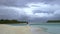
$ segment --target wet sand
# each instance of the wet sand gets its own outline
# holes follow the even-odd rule
[[[35,28],[25,25],[27,26],[15,26],[3,24],[0,24],[0,34],[50,34],[48,32],[44,32],[42,28]]]

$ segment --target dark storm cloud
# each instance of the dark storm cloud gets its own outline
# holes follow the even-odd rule
[[[56,4],[60,5],[60,0],[43,0],[44,3],[48,4],[52,4],[52,5]]]
[[[47,19],[48,18],[43,17],[43,18],[36,17],[33,19],[29,19],[30,24],[40,24],[38,23],[42,24],[40,23],[46,23]]]
[[[27,7],[25,5],[28,3],[40,1],[38,0],[34,1],[36,0],[0,0],[0,5],[10,6],[21,7]]]
[[[46,21],[52,19],[50,20],[55,20],[53,19],[57,20],[55,19],[60,20],[60,5],[56,4],[50,5],[52,4],[47,3],[49,4],[41,3],[31,3],[29,4],[28,2],[27,6],[28,4],[28,8],[29,6],[32,10],[33,14],[29,16],[31,16],[33,17],[29,17],[32,18],[30,20],[35,23],[36,22],[41,22],[39,23],[44,22],[43,20],[47,20]],[[36,15],[34,16],[32,15]],[[39,21],[39,20],[40,20],[41,21]]]
[[[37,13],[48,13],[48,14],[50,13],[54,13],[54,11],[48,10],[50,11],[45,11],[39,10],[35,10],[32,12]]]
[[[53,16],[48,19],[56,20],[60,20],[60,10],[56,10],[58,11],[55,11]]]
[[[0,0],[0,5],[11,6],[12,6],[15,7],[13,6],[18,7],[24,7],[27,2],[28,1],[22,0]]]
[[[59,12],[60,8],[60,0],[0,0],[0,19],[13,19],[24,20],[28,20],[30,22],[45,22],[45,19],[47,21],[49,19],[60,19],[60,10]],[[21,8],[22,7],[24,8]]]
[[[60,2],[60,0],[0,0],[0,5],[10,6],[21,7],[27,7],[25,5],[28,3],[39,3],[40,2],[45,3],[49,4],[47,3],[56,4],[56,3],[59,4]]]
[[[0,19],[12,19],[23,20],[27,20],[25,19],[26,17],[26,13],[25,15],[24,11],[19,8],[15,7],[10,7],[4,6],[0,6],[1,7],[0,10]]]
[[[34,3],[35,2],[36,3],[41,2],[45,3],[43,2],[47,3],[54,2],[54,0],[0,0],[0,5],[10,6],[21,7],[27,7],[25,5],[28,3]]]

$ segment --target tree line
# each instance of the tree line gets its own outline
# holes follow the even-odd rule
[[[13,24],[24,23],[29,23],[26,21],[22,21],[14,20],[10,20],[6,19],[6,20],[1,19],[0,22],[0,24]]]

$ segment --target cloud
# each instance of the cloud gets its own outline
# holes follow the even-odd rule
[[[25,19],[24,19],[26,15],[24,11],[20,8],[14,7],[10,7],[4,6],[0,6],[0,19],[12,19],[23,20],[27,20]]]
[[[47,4],[53,4],[51,5],[56,4],[60,5],[60,0],[46,0],[42,2],[45,2]]]
[[[53,16],[48,19],[55,20],[60,20],[60,10],[56,10],[58,11],[55,11]]]
[[[28,13],[30,17],[30,20],[37,22],[37,21],[34,20],[39,20],[40,19],[40,22],[44,20],[50,20],[51,19],[52,20],[53,19],[54,20],[54,19],[57,19],[60,20],[58,18],[60,18],[60,7],[59,7],[60,5],[57,5],[57,4],[51,5],[51,4],[45,4],[45,3],[29,3],[27,4],[27,7],[32,10],[30,11],[31,13],[30,14]],[[27,11],[27,12],[29,12]],[[56,16],[58,16],[56,17]],[[36,18],[38,18],[36,19]],[[41,19],[41,18],[43,18]],[[42,20],[42,19],[44,19]],[[27,9],[28,10],[28,9]]]
[[[60,2],[60,0],[0,0],[0,5],[11,6],[15,7],[13,6],[18,7],[27,7],[25,5],[28,3],[38,3],[39,2],[47,4],[59,4]]]
[[[55,11],[60,10],[60,6],[59,8],[60,5],[53,5],[41,3],[30,3],[32,4],[27,4],[30,9],[32,9],[32,13],[40,13],[40,15],[42,14],[46,15],[44,14],[54,14]]]
[[[1,18],[6,19],[13,19],[24,20],[28,20],[30,22],[42,22],[49,19],[60,19],[60,0],[0,0],[0,18],[3,19]]]
[[[53,16],[53,14],[43,13],[36,13],[35,15],[39,16],[40,17],[49,17]]]
[[[17,7],[25,7],[25,4],[28,2],[25,0],[0,0],[0,5],[8,6]]]

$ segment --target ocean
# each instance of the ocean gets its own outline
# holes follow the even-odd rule
[[[43,28],[45,32],[51,33],[54,34],[60,34],[60,24],[59,23],[53,24],[55,23],[51,24],[30,24],[31,27],[39,28]]]
[[[47,32],[52,34],[60,34],[60,24],[59,23],[56,23],[56,24],[52,23],[51,24],[28,24],[28,26],[34,27],[33,28],[42,28],[44,32]],[[27,25],[27,24],[10,24],[10,25],[12,25],[12,26],[24,26]],[[9,25],[9,24],[8,25]],[[39,29],[38,29],[39,30]],[[36,31],[37,32],[37,31]]]

